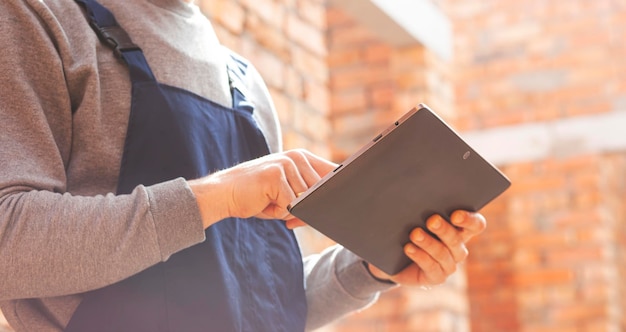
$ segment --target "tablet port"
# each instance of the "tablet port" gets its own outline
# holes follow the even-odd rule
[[[382,133],[380,134],[373,139],[373,142],[375,142],[379,140],[383,136]]]
[[[335,170],[334,168],[333,172],[336,172],[344,165],[343,164],[339,165]]]

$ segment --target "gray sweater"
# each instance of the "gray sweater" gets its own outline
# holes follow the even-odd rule
[[[0,308],[16,331],[62,331],[81,300],[81,293],[117,282],[168,258],[176,252],[205,240],[197,205],[186,181],[178,179],[152,186],[139,186],[129,195],[115,195],[116,186],[130,106],[130,85],[127,69],[94,35],[78,5],[72,0],[0,0],[0,245]],[[231,105],[223,53],[210,23],[194,5],[188,5],[179,0],[102,0],[144,52],[159,81],[188,90],[224,105]],[[311,329],[372,303],[380,292],[390,287],[371,278],[358,257],[339,246],[334,246],[322,253],[304,259],[306,292],[309,309],[307,328]],[[258,73],[253,70],[249,90],[257,107],[256,118],[273,152],[281,150],[279,125],[268,92]]]

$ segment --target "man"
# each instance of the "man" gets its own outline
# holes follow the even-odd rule
[[[281,152],[280,131],[272,102],[259,74],[248,62],[221,47],[208,21],[193,4],[179,0],[77,1],[63,0],[21,0],[0,2],[0,69],[3,78],[0,89],[0,308],[16,331],[294,331],[317,328],[349,312],[370,305],[381,292],[397,284],[428,285],[442,283],[468,255],[464,243],[486,227],[481,214],[458,211],[452,217],[453,226],[434,215],[428,222],[429,228],[441,238],[440,242],[416,228],[404,250],[414,263],[396,276],[388,276],[338,245],[303,261],[291,229],[302,224],[285,209],[297,193],[304,191],[337,165],[302,150]]]

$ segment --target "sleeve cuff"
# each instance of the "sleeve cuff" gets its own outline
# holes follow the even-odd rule
[[[341,248],[337,254],[336,259],[336,272],[338,281],[347,292],[356,298],[366,299],[370,298],[380,292],[388,290],[397,286],[394,282],[380,281],[374,278],[363,263],[363,259],[359,257],[345,248]]]
[[[205,235],[198,206],[194,196],[186,181],[182,178],[178,178],[173,180],[151,186],[146,188],[148,195],[158,241],[162,261],[166,261],[172,254],[205,240]]]

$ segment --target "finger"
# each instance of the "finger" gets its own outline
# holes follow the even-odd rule
[[[290,188],[293,193],[294,200],[297,194],[307,190],[309,186],[308,186],[306,181],[302,178],[301,170],[292,159],[287,156],[281,161],[283,166],[284,174],[286,180]]]
[[[456,263],[453,256],[450,251],[441,241],[437,240],[428,234],[421,228],[417,228],[411,232],[410,237],[411,241],[425,252],[432,257],[435,262],[439,265],[439,269],[448,274],[453,274],[456,270]],[[429,218],[430,221],[433,218]]]
[[[462,230],[455,227],[438,215],[434,215],[427,220],[427,226],[430,231],[436,235],[447,248],[456,263],[462,262],[467,258],[468,252],[463,240]]]
[[[417,268],[416,275],[417,283],[423,285],[432,285],[439,284],[445,281],[448,274],[444,272],[440,264],[426,251],[412,243],[407,243],[404,248],[405,253],[415,264]]]
[[[307,189],[312,186],[322,178],[311,164],[305,154],[304,150],[291,150],[286,153],[288,157],[292,159],[298,170],[301,176],[307,185]]]
[[[278,181],[272,186],[272,190],[266,194],[268,201],[266,206],[258,217],[266,218],[289,219],[293,218],[290,214],[287,208],[290,203],[295,199],[296,195],[291,184],[288,180],[287,170],[282,167],[276,167],[277,171],[281,172],[282,176],[272,177]]]
[[[483,215],[479,213],[460,210],[456,210],[451,216],[451,220],[452,224],[460,228],[462,237],[464,242],[468,241],[475,236],[483,232],[486,228],[486,221]]]
[[[287,228],[292,230],[299,227],[306,226],[307,224],[303,221],[300,219],[296,218],[292,218],[285,221],[287,222],[285,223]]]
[[[335,169],[339,165],[318,156],[306,150],[301,150],[301,151],[310,164],[314,169],[319,176],[324,176],[328,173]]]

